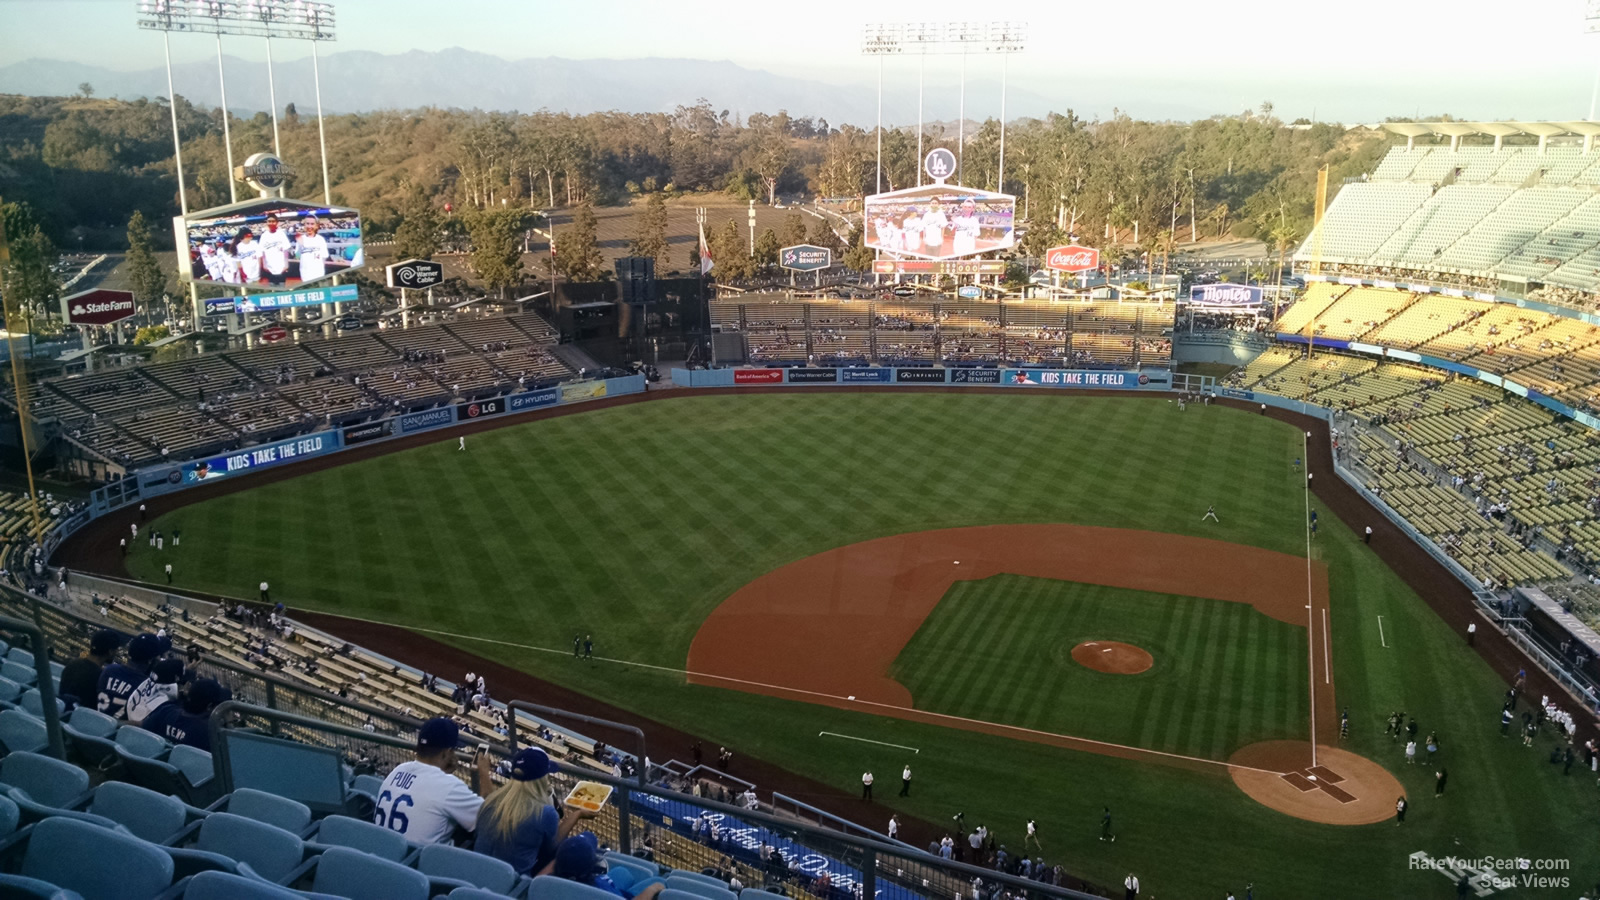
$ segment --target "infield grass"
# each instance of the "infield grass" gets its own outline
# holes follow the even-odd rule
[[[128,563],[133,573],[151,581],[172,561],[178,586],[249,598],[268,579],[275,598],[297,606],[507,642],[450,642],[755,756],[854,792],[866,767],[887,787],[906,759],[904,752],[816,736],[825,729],[917,747],[917,791],[892,805],[937,823],[962,810],[1017,848],[1026,818],[1040,820],[1048,859],[1108,886],[1137,870],[1149,896],[1210,899],[1253,881],[1257,898],[1454,897],[1443,876],[1410,868],[1409,853],[1571,859],[1573,891],[1525,896],[1573,896],[1600,877],[1590,780],[1562,777],[1534,752],[1499,738],[1496,719],[1503,683],[1366,547],[1324,511],[1316,553],[1329,565],[1336,688],[1355,725],[1348,746],[1391,767],[1414,796],[1406,826],[1323,827],[1271,812],[1241,794],[1227,778],[682,683],[671,673],[618,665],[577,665],[567,655],[574,632],[594,633],[599,655],[680,668],[698,624],[720,600],[763,572],[823,550],[893,533],[993,523],[1066,522],[1204,536],[1303,555],[1304,491],[1289,462],[1304,453],[1297,429],[1252,413],[1196,406],[1183,413],[1162,399],[942,393],[806,394],[691,397],[577,414],[473,435],[462,453],[454,439],[214,499],[164,515],[152,527],[185,532],[182,547],[157,556],[140,545]],[[1405,765],[1381,734],[1383,717],[1402,708],[1443,738],[1451,792],[1434,801],[1431,771]],[[1096,841],[1102,804],[1117,815],[1119,842]],[[1239,692],[1265,697],[1265,669]],[[1003,715],[1008,698],[997,690],[985,719]],[[1378,614],[1384,615],[1388,650],[1376,638]],[[1199,521],[1214,502],[1221,524]]]
[[[953,584],[896,660],[892,675],[910,690],[917,709],[1207,759],[1225,760],[1239,747],[1262,740],[1306,739],[1309,728],[1306,630],[1263,615],[1247,604],[1013,575]],[[1075,662],[1070,653],[1075,644],[1093,640],[1115,640],[1142,648],[1154,657],[1151,669],[1133,675],[1097,672]]]

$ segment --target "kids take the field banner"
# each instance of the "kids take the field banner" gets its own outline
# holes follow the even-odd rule
[[[312,457],[339,448],[337,432],[327,431],[267,444],[204,460],[183,464],[182,469],[184,484],[192,484],[210,481],[245,472]]]

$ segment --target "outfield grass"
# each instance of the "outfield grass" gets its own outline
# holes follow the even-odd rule
[[[681,683],[671,674],[621,666],[573,666],[568,655],[573,632],[593,632],[600,655],[680,667],[695,629],[720,600],[764,571],[823,550],[896,532],[991,523],[1070,522],[1205,536],[1304,554],[1303,495],[1289,461],[1303,454],[1298,430],[1256,414],[1139,399],[937,393],[694,396],[585,413],[473,435],[465,453],[452,440],[189,506],[159,519],[153,527],[184,532],[183,546],[157,557],[141,545],[129,562],[135,574],[157,581],[162,563],[174,562],[177,585],[248,598],[268,579],[275,599],[301,606],[506,642],[449,639],[467,648],[850,791],[865,767],[896,773],[904,753],[817,737],[825,729],[919,747],[917,795],[894,805],[935,822],[962,810],[1017,846],[1026,817],[1040,820],[1048,857],[1106,885],[1138,870],[1150,895],[1213,898],[1253,880],[1260,898],[1454,897],[1442,876],[1408,870],[1410,852],[1571,857],[1587,888],[1599,867],[1584,781],[1561,778],[1497,735],[1498,678],[1357,539],[1325,515],[1315,551],[1330,565],[1336,685],[1356,724],[1349,744],[1393,769],[1416,795],[1408,825],[1331,828],[1288,818],[1251,802],[1225,778]],[[1397,707],[1417,715],[1424,730],[1440,729],[1453,786],[1445,799],[1433,801],[1430,774],[1407,766],[1381,737],[1383,717]],[[1121,838],[1114,846],[1095,841],[1101,804],[1116,809]],[[1220,526],[1198,521],[1209,502],[1222,514]],[[1380,648],[1375,625],[1381,613],[1391,648]]]
[[[896,660],[892,674],[911,691],[916,708],[1195,757],[1225,760],[1238,748],[1260,740],[1307,739],[1309,724],[1306,629],[1270,618],[1246,604],[1020,576],[1000,575],[953,585]],[[1074,645],[1091,640],[1114,640],[1140,647],[1153,655],[1152,669],[1135,675],[1104,674],[1079,665],[1069,654]]]

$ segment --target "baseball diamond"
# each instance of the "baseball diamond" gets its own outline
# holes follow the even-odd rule
[[[1217,405],[1181,412],[1161,397],[1007,394],[1001,389],[836,388],[676,391],[481,421],[255,473],[152,501],[152,528],[182,530],[174,585],[213,596],[251,596],[257,580],[321,627],[421,665],[499,672],[510,690],[641,723],[678,756],[686,733],[733,750],[732,772],[805,779],[789,789],[874,829],[907,745],[916,748],[914,790],[890,802],[914,840],[937,839],[956,810],[1007,835],[1020,809],[1039,822],[1051,850],[1091,882],[1113,883],[1135,858],[1146,883],[1223,884],[1244,866],[1257,888],[1334,898],[1356,883],[1371,896],[1424,890],[1437,879],[1366,862],[1452,842],[1491,847],[1572,817],[1557,788],[1516,763],[1511,744],[1465,738],[1493,717],[1498,673],[1453,634],[1450,582],[1331,475],[1327,430],[1293,414]],[[1405,765],[1382,720],[1399,707],[1450,738],[1451,805],[1428,813],[1424,796],[1433,773]],[[70,564],[151,579],[156,556],[117,554],[114,518],[88,526],[63,551]],[[1079,666],[1072,651],[1087,641],[1121,641],[1151,654],[1149,671],[1114,677]],[[1396,799],[1416,799],[1400,845],[1388,821]],[[858,798],[862,770],[877,772],[884,789],[865,809]],[[1099,841],[1101,807],[1116,809],[1115,848]],[[573,661],[573,633],[592,635],[594,662]],[[1303,524],[1306,504],[1325,513],[1313,547]],[[1173,821],[1193,823],[1181,850],[1165,844]],[[1308,496],[1296,459],[1320,476]],[[1344,523],[1376,526],[1369,546]],[[824,731],[878,742],[817,738]],[[1343,709],[1356,726],[1339,737]]]

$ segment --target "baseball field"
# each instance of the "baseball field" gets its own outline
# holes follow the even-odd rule
[[[252,600],[260,580],[288,605],[401,626],[838,788],[857,791],[863,770],[878,775],[877,800],[861,816],[879,828],[892,808],[933,830],[959,812],[1019,849],[1025,820],[1038,820],[1046,860],[1103,885],[1137,871],[1149,897],[1211,899],[1253,884],[1255,898],[1455,897],[1451,882],[1410,862],[1411,855],[1567,860],[1570,889],[1499,895],[1575,897],[1600,875],[1589,777],[1545,764],[1551,738],[1531,750],[1497,731],[1504,681],[1364,543],[1304,489],[1302,431],[1272,418],[1234,409],[1177,406],[1159,397],[1111,398],[1038,393],[793,393],[672,397],[544,419],[435,443],[254,486],[168,511],[149,527],[184,533],[181,547],[156,554],[141,544],[125,563],[129,574],[155,582],[172,562],[175,586]],[[1313,727],[1326,756],[1371,766],[1346,780],[1363,812],[1315,789],[1284,812],[1241,790],[1240,773],[1275,782],[1292,765],[1262,748],[1310,747]],[[1441,741],[1437,758],[1408,766],[1383,721],[1401,708]],[[573,636],[593,635],[597,663],[572,659]],[[916,772],[911,797],[894,797],[905,763]],[[1117,842],[1099,841],[1104,807],[1113,811]],[[1403,826],[1390,815],[1401,789],[1412,804]],[[1448,791],[1434,797],[1438,768],[1449,769]],[[1349,709],[1350,736],[1338,737],[1339,711]],[[687,757],[688,747],[662,747],[651,755]],[[1318,534],[1307,537],[1308,511],[1320,511]]]

